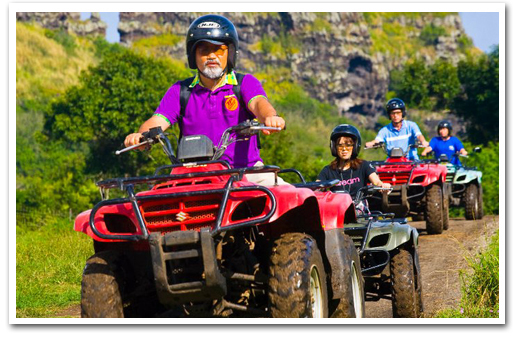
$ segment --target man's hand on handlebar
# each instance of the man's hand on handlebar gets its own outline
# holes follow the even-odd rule
[[[281,129],[285,129],[285,120],[281,117],[276,115],[274,116],[270,116],[265,118],[264,122],[264,126],[269,127],[277,127]],[[278,132],[280,131],[272,130],[262,130],[262,134],[268,135],[272,133]]]
[[[127,148],[128,147],[136,145],[140,143],[144,140],[143,137],[142,133],[133,133],[129,135],[125,138],[124,144]],[[138,147],[139,150],[143,150],[145,149],[145,145],[140,146],[142,147]]]
[[[378,140],[372,140],[374,141],[366,142],[365,145],[365,149],[371,149],[382,148],[384,146],[384,142],[376,141]]]

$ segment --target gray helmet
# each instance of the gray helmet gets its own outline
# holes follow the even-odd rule
[[[188,30],[186,40],[186,49],[189,67],[192,69],[197,69],[195,54],[196,45],[201,42],[205,41],[213,44],[220,45],[224,44],[228,45],[228,72],[235,68],[239,44],[237,30],[231,21],[224,17],[219,15],[210,14],[202,16],[192,22]]]

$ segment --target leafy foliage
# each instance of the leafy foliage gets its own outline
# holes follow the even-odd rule
[[[479,144],[486,144],[491,141],[497,141],[499,133],[499,73],[498,46],[490,54],[467,58],[467,60],[460,61],[457,67],[445,61],[441,60],[428,67],[422,59],[414,60],[405,65],[402,70],[395,71],[391,75],[390,89],[393,95],[398,95],[406,100],[412,107],[431,110],[449,109],[467,122],[467,131],[470,141]]]
[[[480,58],[470,58],[458,64],[458,78],[462,85],[462,94],[454,98],[454,111],[461,117],[466,120],[468,127],[467,129],[468,135],[472,142],[485,144],[491,141],[497,141],[499,138],[499,50],[497,46],[492,52],[487,55],[483,54]]]
[[[144,154],[133,153],[128,156],[113,156],[116,150],[123,147],[122,143],[126,135],[137,130],[138,126],[151,116],[167,89],[176,81],[189,75],[185,68],[179,68],[164,60],[157,60],[137,54],[129,50],[118,50],[106,54],[98,66],[92,67],[80,77],[80,85],[69,89],[62,98],[53,103],[47,114],[45,127],[46,133],[51,139],[60,139],[71,144],[86,143],[88,147],[87,171],[93,174],[121,175],[126,174],[134,175],[142,173],[140,161]]]
[[[484,203],[483,207],[486,214],[499,214],[499,155],[500,157],[499,148],[499,143],[490,142],[485,146],[482,147],[482,151],[479,153],[474,153],[472,150],[475,146],[468,142],[463,143],[469,154],[469,158],[464,163],[464,165],[477,167],[483,174],[482,178],[483,198]]]
[[[429,96],[429,86],[430,70],[426,65],[423,59],[416,59],[411,62],[407,63],[403,69],[401,82],[398,86],[400,91],[399,97],[403,97],[407,104],[413,107],[419,107],[423,109],[427,109],[431,108],[431,104]]]

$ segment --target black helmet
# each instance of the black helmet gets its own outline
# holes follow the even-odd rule
[[[227,44],[229,49],[228,52],[228,72],[235,68],[239,42],[237,31],[232,22],[223,16],[210,14],[202,16],[193,21],[188,29],[186,41],[186,48],[189,67],[192,69],[197,69],[195,54],[196,45],[200,42],[205,41],[216,45]]]
[[[403,117],[407,116],[406,115],[406,107],[404,101],[398,98],[394,98],[390,100],[389,100],[386,105],[386,108],[388,116],[389,116],[391,111],[399,109],[402,110]]]
[[[342,137],[348,137],[352,138],[355,142],[351,158],[353,159],[357,157],[360,151],[361,147],[361,136],[359,130],[355,127],[351,125],[347,124],[342,124],[335,127],[332,132],[330,138],[330,145],[331,153],[334,157],[338,157],[336,145],[336,140]]]
[[[437,129],[437,134],[440,135],[439,132],[439,130],[443,128],[447,128],[449,131],[448,136],[451,136],[452,134],[452,125],[449,121],[445,120],[443,120],[438,124]]]

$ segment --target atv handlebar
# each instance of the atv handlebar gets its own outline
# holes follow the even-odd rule
[[[364,149],[366,150],[371,149],[383,148],[385,147],[385,143],[384,142],[381,142],[377,143],[370,147],[366,147],[365,145]]]
[[[219,144],[216,148],[212,160],[217,160],[223,155],[229,145],[235,142],[249,139],[249,136],[255,135],[264,130],[271,131],[280,131],[283,129],[279,127],[268,127],[254,120],[247,120],[239,124],[228,128],[222,134]],[[115,152],[116,155],[144,146],[148,149],[151,146],[157,143],[161,144],[165,153],[167,154],[172,164],[179,164],[180,162],[176,157],[172,148],[170,141],[167,136],[163,132],[160,126],[149,129],[149,130],[142,133],[143,141],[137,144],[122,149]],[[244,139],[239,139],[236,137],[231,137],[232,133],[238,136],[244,136]]]
[[[357,203],[359,202],[366,197],[376,192],[377,191],[388,191],[390,194],[393,189],[392,187],[388,188],[372,185],[367,185],[363,187],[362,187],[357,191],[356,196],[354,202]]]
[[[142,133],[142,138],[144,139],[141,143],[133,145],[117,151],[114,153],[117,155],[134,149],[145,145],[148,148],[153,145],[157,143],[161,144],[164,151],[169,158],[172,164],[179,164],[180,162],[176,157],[172,148],[170,141],[160,126],[151,128],[147,131]]]

